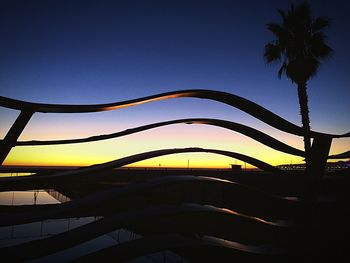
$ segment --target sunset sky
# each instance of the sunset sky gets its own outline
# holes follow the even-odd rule
[[[278,65],[266,65],[263,59],[264,45],[274,37],[266,28],[266,23],[281,21],[277,9],[287,9],[291,2],[278,0],[257,1],[150,1],[22,1],[0,1],[0,96],[35,102],[69,104],[93,104],[120,101],[176,90],[191,89],[211,89],[233,93],[253,101],[295,124],[300,125],[300,118],[296,87],[284,75],[281,80],[277,78]],[[247,154],[274,165],[286,163],[300,163],[302,158],[278,152],[235,132],[212,126],[177,124],[100,142],[56,146],[16,147],[10,153],[4,164],[39,165],[85,165],[104,162],[137,153],[159,149],[183,147],[197,147],[221,149]],[[76,114],[35,114],[22,134],[19,140],[34,140],[76,138],[110,133],[150,123],[183,118],[215,118],[239,122],[256,128],[299,149],[303,148],[302,138],[286,134],[275,129],[234,108],[211,101],[188,98],[177,98],[169,100],[153,102],[107,112]],[[350,48],[350,3],[344,0],[322,1],[309,1],[313,16],[327,16],[331,18],[331,27],[326,31],[328,44],[335,50],[332,58],[323,63],[317,76],[308,83],[311,128],[317,131],[338,134],[350,132],[350,72],[349,68]],[[138,163],[133,166],[188,167],[215,167],[228,168],[230,164],[243,162],[226,157],[202,153],[165,156]],[[20,112],[0,107],[0,137],[4,136]],[[350,139],[336,139],[331,150],[332,154],[350,150]]]

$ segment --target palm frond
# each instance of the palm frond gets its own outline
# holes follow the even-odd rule
[[[268,30],[272,32],[277,38],[281,37],[283,34],[284,29],[278,24],[274,23],[270,23],[266,24]]]
[[[284,62],[278,71],[278,76],[281,80],[281,77],[284,71],[285,73],[286,70],[286,66],[287,66],[286,62]]]
[[[326,44],[325,43],[325,37],[323,33],[322,32],[318,32],[314,34],[313,34],[311,39],[310,42],[310,53],[315,57],[319,59],[325,59],[330,57],[332,53],[333,50]]]
[[[266,43],[265,48],[264,57],[266,62],[269,63],[276,61],[279,61],[281,58],[281,48],[277,45],[271,42],[267,44]]]
[[[303,2],[299,5],[298,5],[295,11],[295,13],[300,21],[301,21],[305,24],[311,24],[312,19],[311,18],[311,13],[309,4],[305,1],[306,2]]]
[[[314,33],[315,32],[319,31],[325,28],[330,26],[330,19],[328,17],[322,16],[321,17],[317,17],[313,22],[311,26]]]
[[[306,1],[296,6],[292,5],[285,11],[277,10],[282,19],[281,23],[271,23],[267,24],[267,29],[273,33],[275,37],[274,40],[265,45],[265,49],[264,58],[267,63],[284,60],[278,71],[278,76],[280,79],[284,72],[292,82],[301,83],[306,83],[311,77],[315,76],[322,60],[329,57],[332,53],[332,49],[325,43],[326,37],[322,31],[329,25],[329,19],[325,17],[312,18],[309,4]]]
[[[313,57],[311,57],[306,60],[305,59],[305,64],[304,69],[305,75],[307,78],[308,79],[313,77],[316,76],[317,73],[321,63],[320,62],[317,58]]]
[[[285,20],[286,18],[286,14],[283,10],[279,9],[277,9],[277,11],[280,15],[282,18],[282,20]]]

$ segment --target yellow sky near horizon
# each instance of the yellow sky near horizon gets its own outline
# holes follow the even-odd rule
[[[177,148],[197,147],[211,149],[216,149],[236,152],[256,158],[273,165],[296,163],[302,163],[303,158],[274,150],[248,137],[232,131],[218,127],[196,124],[191,125],[181,124],[175,124],[117,138],[96,142],[74,144],[43,146],[18,146],[13,148],[6,159],[3,165],[42,165],[65,166],[83,166],[106,162],[131,155],[153,150]],[[20,137],[20,140],[42,140],[76,138],[121,131],[129,128],[160,121],[156,118],[149,118],[138,123],[123,119],[119,115],[107,114],[107,118],[101,120],[98,116],[91,114],[79,115],[74,118],[63,117],[59,114],[35,114]],[[210,153],[182,153],[153,158],[129,165],[133,167],[187,167],[188,165],[192,168],[229,168],[231,164],[239,164],[248,168],[253,167],[237,159]],[[279,131],[255,120],[256,128],[285,143],[299,149],[303,149],[303,138]],[[334,139],[330,154],[345,152],[350,149],[350,139]],[[3,127],[0,130],[0,136],[4,137],[16,116],[14,115],[6,121],[7,129]],[[248,124],[254,123],[244,117]]]
[[[44,146],[18,146],[12,149],[4,164],[7,165],[45,165],[82,166],[105,162],[135,154],[148,151],[171,148],[177,148],[196,147],[225,150],[236,152],[248,155],[266,162],[272,165],[295,163],[301,163],[303,158],[279,152],[261,144],[243,135],[217,127],[210,127],[202,125],[180,125],[174,127],[164,127],[127,136],[98,142],[92,142],[79,144],[75,144]],[[245,165],[242,161],[228,157],[210,153],[182,153],[153,158],[130,165],[133,167],[187,167],[189,162],[191,168],[229,168],[231,164],[235,163]],[[302,150],[303,143],[301,138],[289,138],[284,141]],[[333,153],[347,150],[340,144],[335,140],[332,149]],[[251,167],[248,163],[247,168]]]

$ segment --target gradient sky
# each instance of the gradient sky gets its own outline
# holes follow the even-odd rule
[[[75,104],[104,103],[136,98],[174,90],[191,89],[212,89],[230,92],[254,101],[295,124],[300,125],[299,109],[296,88],[285,76],[280,80],[277,76],[278,65],[265,65],[263,58],[264,45],[274,37],[266,28],[266,23],[281,21],[276,8],[285,10],[292,2],[279,0],[259,1],[131,1],[22,1],[0,1],[0,95],[32,102]],[[251,155],[273,164],[301,162],[301,158],[279,153],[236,133],[219,128],[196,125],[173,125],[117,139],[96,143],[43,147],[17,147],[12,150],[5,164],[89,164],[107,161],[131,154],[163,148],[198,146],[235,151]],[[284,134],[237,110],[214,102],[195,99],[172,99],[109,112],[82,114],[35,114],[19,139],[45,139],[74,138],[112,132],[154,122],[180,118],[199,117],[220,118],[251,125],[302,150],[303,144],[301,138]],[[333,57],[322,65],[318,74],[308,85],[311,126],[313,130],[340,134],[350,132],[350,93],[349,48],[350,4],[346,1],[309,1],[313,16],[325,15],[331,18],[332,24],[327,32],[329,45],[334,49]],[[209,154],[180,154],[150,160],[135,165],[154,166],[187,166],[189,159],[191,167],[227,167],[236,160]],[[19,112],[0,108],[0,136],[4,136]],[[350,149],[350,139],[343,139],[334,141],[332,152],[342,152]]]

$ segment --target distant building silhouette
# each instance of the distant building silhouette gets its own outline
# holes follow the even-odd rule
[[[241,165],[231,164],[232,171],[235,172],[241,172],[242,170]]]

